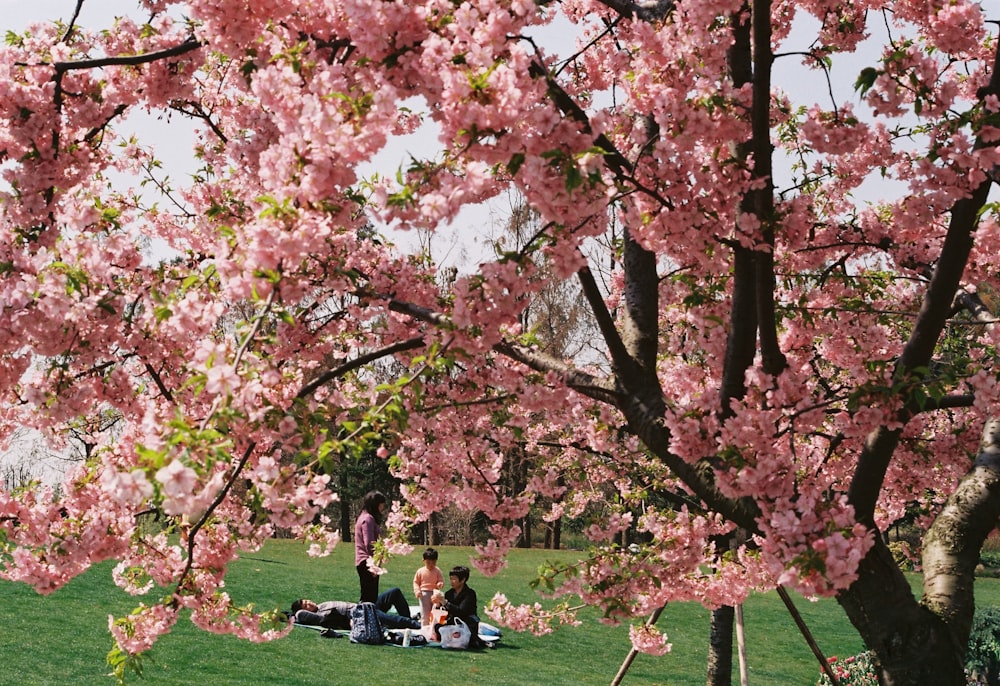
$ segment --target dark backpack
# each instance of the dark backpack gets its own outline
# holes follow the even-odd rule
[[[385,635],[377,614],[375,605],[370,602],[360,602],[351,610],[351,620],[350,641],[354,643],[380,645],[385,642]]]

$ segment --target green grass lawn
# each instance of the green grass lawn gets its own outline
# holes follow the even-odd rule
[[[498,649],[472,652],[352,645],[345,639],[323,639],[314,631],[297,627],[286,639],[258,645],[198,630],[183,616],[170,634],[160,639],[146,661],[144,679],[130,679],[134,684],[179,685],[332,685],[425,683],[437,686],[571,684],[609,684],[629,651],[626,626],[609,627],[599,622],[596,612],[587,612],[580,627],[560,627],[554,634],[539,638],[506,630]],[[0,582],[0,683],[33,686],[112,684],[104,658],[111,646],[106,617],[129,612],[139,602],[115,587],[110,578],[111,564],[102,564],[47,598],[37,595],[25,585]],[[233,563],[226,589],[238,604],[252,603],[260,609],[287,607],[295,597],[354,600],[358,592],[352,545],[340,545],[330,558],[308,559],[300,542],[274,540],[260,552]],[[752,597],[744,606],[750,683],[771,686],[813,686],[819,667],[776,593]],[[709,612],[696,604],[669,605],[659,620],[674,648],[666,657],[637,656],[623,683],[631,685],[702,686],[704,677]],[[515,603],[538,600],[527,584],[544,560],[574,558],[570,551],[515,550],[509,568],[493,579],[474,573],[470,583],[484,602],[501,590]],[[811,602],[792,596],[825,654],[844,656],[861,651],[862,643],[834,601]],[[394,558],[380,588],[400,586],[408,596],[421,551],[417,550],[407,558]],[[981,605],[1000,605],[1000,579],[981,579],[976,586]],[[442,568],[468,563],[470,548],[440,547]]]

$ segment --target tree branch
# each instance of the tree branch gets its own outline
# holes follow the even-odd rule
[[[539,352],[529,347],[506,341],[502,341],[492,347],[495,351],[542,373],[555,373],[570,387],[587,396],[617,406],[618,402],[614,383],[580,370],[559,359]],[[437,326],[446,330],[454,329],[454,325],[446,316],[423,307],[397,300],[391,300],[389,306],[391,310]]]
[[[736,244],[734,251],[733,285],[729,321],[729,327],[720,388],[721,416],[724,420],[732,415],[731,402],[745,396],[745,380],[746,370],[752,365],[756,350],[757,319],[755,290],[756,286],[754,256],[751,250]]]
[[[532,369],[544,373],[555,373],[568,386],[590,398],[618,406],[620,398],[614,384],[610,379],[598,377],[578,369],[557,358],[539,352],[529,347],[507,342],[500,342],[493,346],[495,351]]]
[[[51,65],[58,76],[69,71],[102,68],[108,66],[131,66],[149,63],[171,57],[179,56],[203,47],[203,43],[192,37],[184,42],[175,46],[158,51],[136,55],[124,56],[116,56],[84,60],[55,62]]]
[[[533,61],[529,67],[529,74],[536,78],[543,78],[546,83],[549,97],[555,105],[564,115],[580,124],[582,132],[592,134],[592,129],[588,115],[549,73],[545,66],[538,61]],[[594,144],[604,152],[605,161],[617,175],[622,176],[632,172],[632,165],[604,134],[600,134],[594,138]]]
[[[973,594],[975,569],[983,542],[995,527],[1000,516],[1000,419],[990,419],[984,426],[980,450],[972,467],[949,498],[940,514],[936,517],[925,539],[922,558],[924,582],[924,604],[950,624],[956,636],[967,636],[970,629],[975,605]],[[943,613],[942,608],[949,608],[949,613]]]
[[[752,136],[753,176],[762,183],[750,192],[755,216],[760,222],[764,247],[755,251],[757,319],[763,371],[773,376],[779,375],[787,367],[787,361],[778,344],[774,297],[775,286],[774,259],[774,190],[772,174],[771,111],[771,72],[773,61],[771,42],[771,0],[754,0],[752,13],[753,53],[753,104],[751,116]]]
[[[171,393],[165,386],[158,372],[154,370],[150,363],[146,362],[144,365],[145,370],[149,373],[154,383],[165,399],[172,404],[176,403]]]
[[[602,293],[589,267],[584,267],[576,273],[583,292],[589,304],[603,338],[608,347],[613,367],[617,370],[626,369],[633,364],[629,351],[622,339],[612,316],[608,310]]]
[[[425,346],[424,337],[415,337],[368,353],[335,368],[324,372],[301,388],[295,397],[299,399],[306,398],[322,386],[329,382],[382,357],[390,356],[401,352]]]
[[[958,200],[952,207],[950,221],[943,245],[912,332],[898,360],[895,371],[895,378],[901,380],[916,375],[918,369],[928,367],[940,336],[951,315],[953,303],[974,242],[973,235],[978,225],[979,212],[986,203],[993,181],[987,176],[969,195]],[[848,492],[848,500],[854,507],[859,520],[873,526],[874,508],[883,484],[886,472],[899,441],[900,430],[882,427],[872,432],[867,438]],[[1000,75],[994,69],[987,92],[1000,92]],[[996,143],[987,143],[978,135],[973,149],[980,149]],[[909,417],[909,410],[903,409],[898,418],[904,424]],[[997,46],[996,59],[1000,63],[1000,45]]]
[[[753,362],[756,351],[758,319],[757,312],[755,255],[750,249],[734,240],[733,251],[733,285],[729,321],[729,329],[720,387],[721,415],[722,420],[732,416],[731,401],[745,396],[745,373]],[[728,63],[734,86],[738,88],[753,82],[751,31],[747,13],[737,11],[731,18],[733,34],[733,43],[728,52]],[[741,212],[752,212],[753,206],[751,198],[745,196],[741,202]],[[742,159],[749,155],[748,144],[744,141],[740,146],[739,154]]]
[[[655,254],[644,248],[632,238],[630,231],[626,228],[624,233],[623,266],[625,273],[623,337],[623,341],[628,351],[629,366],[615,372],[639,375],[644,378],[656,378],[656,362],[658,347],[659,319],[659,304],[658,279]],[[624,380],[625,385],[631,385],[628,381]]]
[[[187,532],[187,558],[185,567],[179,578],[176,589],[180,591],[189,576],[194,565],[194,551],[196,535],[229,493],[233,484],[246,465],[256,446],[256,442],[251,442],[245,451],[239,462],[216,497],[199,519]],[[170,601],[171,606],[176,607],[178,602],[175,598]]]

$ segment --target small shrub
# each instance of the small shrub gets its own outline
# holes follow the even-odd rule
[[[869,651],[841,660],[832,656],[828,661],[838,681],[841,686],[878,686],[878,679],[874,662],[874,652]],[[968,659],[966,668],[967,686],[997,686],[997,682],[988,680],[983,671],[978,672],[970,668]],[[817,686],[832,686],[831,680],[825,673],[820,676]],[[970,639],[970,655],[972,651],[972,643]],[[999,608],[986,608],[995,611]],[[977,611],[977,617],[981,614]]]
[[[966,672],[976,679],[975,683],[984,683],[990,686],[1000,686],[1000,607],[984,607],[976,609],[970,634],[965,666]]]
[[[994,569],[1000,568],[1000,551],[988,551],[983,549],[980,554],[980,562],[984,567]]]
[[[994,529],[983,543],[982,550],[990,552],[1000,552],[1000,530]]]
[[[857,655],[848,657],[842,660],[832,656],[828,661],[841,686],[878,686],[878,679],[874,664],[874,655],[870,650]],[[817,683],[817,686],[832,686],[832,682],[824,672]]]

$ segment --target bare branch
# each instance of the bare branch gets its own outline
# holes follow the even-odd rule
[[[52,66],[58,75],[66,72],[111,66],[132,66],[154,62],[159,60],[182,55],[201,48],[203,44],[193,37],[175,46],[158,51],[136,55],[124,56],[116,56],[83,60],[54,62]]]
[[[588,397],[618,406],[620,399],[614,384],[610,379],[598,377],[583,371],[556,358],[539,352],[529,347],[507,342],[502,342],[494,345],[494,350],[539,372],[556,374],[570,387]]]
[[[611,314],[608,310],[602,293],[589,267],[585,267],[577,272],[577,277],[580,282],[584,294],[594,315],[603,338],[608,347],[614,367],[623,369],[627,368],[631,363],[629,352],[622,339]]]
[[[70,36],[74,31],[76,22],[81,12],[84,0],[77,0],[73,15],[68,24],[61,42],[65,43],[68,41]]]
[[[327,383],[367,364],[375,360],[405,351],[423,347],[425,343],[423,337],[416,337],[368,353],[335,368],[327,371],[317,377],[304,386],[295,397],[300,399],[305,398]]]
[[[164,384],[162,379],[157,371],[153,369],[150,363],[144,363],[144,367],[150,375],[161,394],[166,400],[174,405],[175,401],[171,393]]]

